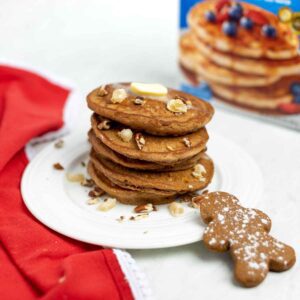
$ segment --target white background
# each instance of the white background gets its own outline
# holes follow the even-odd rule
[[[50,72],[72,80],[82,95],[81,110],[80,116],[75,120],[76,126],[88,126],[90,112],[86,108],[84,96],[89,90],[102,83],[116,81],[137,81],[160,82],[169,86],[176,86],[178,82],[177,64],[178,4],[176,0],[96,1],[57,1],[32,1],[2,0],[0,8],[0,32],[1,42],[0,53],[1,59],[8,59],[42,68]],[[157,299],[255,299],[300,299],[300,270],[298,262],[291,271],[280,274],[270,274],[263,284],[256,288],[248,289],[241,288],[232,279],[232,265],[227,254],[218,255],[207,252],[201,243],[171,249],[130,251],[149,279],[153,292]],[[294,246],[299,256],[300,250],[300,134],[292,131],[220,111],[217,111],[214,120],[209,127],[240,144],[253,156],[262,171],[265,183],[264,196],[258,207],[268,213],[273,221],[272,233],[281,240]]]

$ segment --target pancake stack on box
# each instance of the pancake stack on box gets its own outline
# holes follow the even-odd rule
[[[180,42],[180,63],[186,74],[196,83],[203,79],[208,82],[213,92],[219,99],[228,101],[234,104],[258,110],[286,113],[300,112],[300,58],[298,50],[298,38],[289,25],[280,22],[277,16],[256,6],[241,2],[222,0],[220,1],[205,1],[193,6],[188,15],[188,22],[190,30],[182,35]],[[287,10],[281,15],[286,16]]]
[[[98,187],[122,203],[135,205],[151,203],[158,204],[170,202],[179,195],[203,189],[210,183],[214,172],[213,162],[205,152],[208,136],[205,126],[212,118],[214,110],[210,104],[198,98],[182,92],[167,88],[159,84],[122,83],[101,86],[90,93],[87,97],[88,106],[94,112],[91,117],[91,128],[88,134],[90,142],[92,146],[88,168],[88,172]]]

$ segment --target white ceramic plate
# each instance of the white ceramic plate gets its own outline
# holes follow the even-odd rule
[[[89,149],[86,133],[70,135],[64,139],[65,143],[63,148],[57,149],[51,144],[42,151],[30,162],[23,175],[21,188],[24,201],[27,207],[35,217],[45,225],[58,232],[74,239],[98,245],[121,248],[134,249],[156,248],[169,247],[187,244],[201,240],[205,226],[200,219],[198,210],[184,204],[185,212],[182,216],[174,218],[170,215],[166,205],[159,206],[158,211],[150,214],[148,218],[136,221],[127,220],[133,215],[133,206],[119,204],[113,209],[107,212],[97,211],[97,205],[87,205],[88,193],[89,189],[83,187],[79,184],[69,182],[65,177],[66,172],[75,173],[86,173],[85,168],[81,165],[81,161],[87,161]],[[245,206],[254,206],[261,196],[263,187],[261,174],[253,159],[238,146],[226,139],[211,132],[208,147],[208,154],[213,158],[215,165],[215,174],[212,182],[208,188],[211,191],[220,190],[232,193],[240,199]],[[53,170],[53,164],[57,162],[61,163],[65,167],[64,171]],[[121,223],[116,220],[122,215],[127,219]]]

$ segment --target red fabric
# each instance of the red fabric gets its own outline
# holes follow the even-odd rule
[[[59,129],[63,124],[63,109],[70,91],[58,86],[35,74],[23,70],[0,66],[0,299],[19,299],[26,300],[40,298],[49,300],[60,299],[133,299],[131,291],[113,251],[75,241],[55,233],[37,221],[28,211],[22,201],[20,190],[20,182],[22,174],[28,162],[24,150],[24,145],[31,139],[48,131]]]

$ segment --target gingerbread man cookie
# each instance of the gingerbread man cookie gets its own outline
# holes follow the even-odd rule
[[[271,228],[271,221],[267,215],[256,209],[246,208],[240,205],[238,199],[234,196],[224,192],[213,192],[198,197],[202,219],[208,225],[204,232],[203,239],[204,243],[209,249],[221,252],[230,251],[235,264],[235,278],[242,284],[247,287],[252,287],[257,285],[263,281],[269,270],[278,272],[287,270],[293,266],[296,260],[293,248],[277,240],[268,234]]]

